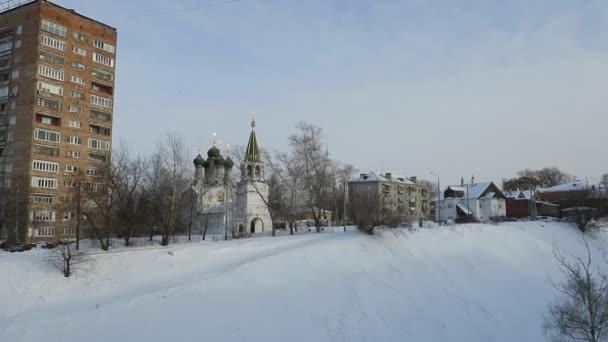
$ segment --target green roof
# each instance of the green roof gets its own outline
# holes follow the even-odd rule
[[[247,147],[245,153],[245,162],[260,162],[261,160],[260,150],[255,132],[254,128],[255,126],[255,121],[253,121],[252,124],[252,130]]]

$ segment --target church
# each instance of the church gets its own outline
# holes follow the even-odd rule
[[[194,159],[195,175],[191,190],[194,192],[196,200],[195,209],[197,219],[194,223],[201,231],[205,231],[207,235],[223,234],[231,237],[235,235],[241,236],[258,233],[268,232],[272,230],[272,222],[268,206],[266,204],[268,200],[269,190],[264,178],[264,167],[255,131],[256,123],[254,119],[251,124],[251,131],[245,154],[240,167],[240,178],[237,183],[233,178],[233,170],[235,163],[230,157],[224,158],[215,143],[207,153],[207,160],[200,154]]]

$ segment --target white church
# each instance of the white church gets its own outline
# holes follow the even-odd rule
[[[255,132],[255,119],[251,124],[252,129],[244,158],[241,165],[240,179],[238,183],[234,182],[232,172],[235,165],[229,156],[225,159],[215,144],[207,153],[207,160],[199,154],[194,160],[195,176],[192,186],[192,190],[196,196],[196,215],[195,226],[210,235],[224,234],[228,236],[260,233],[272,231],[272,222],[267,203],[269,194],[268,187],[264,179],[264,165],[261,158],[260,150]]]

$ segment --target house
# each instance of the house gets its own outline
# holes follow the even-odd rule
[[[536,190],[521,190],[517,189],[515,190],[510,190],[504,191],[506,198],[506,217],[511,218],[520,218],[540,216],[545,216],[560,217],[560,206],[557,204],[553,204],[542,200]]]
[[[411,221],[429,218],[430,212],[430,189],[425,185],[417,182],[417,177],[408,178],[395,176],[391,173],[377,174],[374,171],[369,173],[364,173],[349,182],[349,199],[353,200],[356,198],[368,198],[379,201],[378,207],[382,208],[402,217],[406,220]]]
[[[440,221],[451,220],[458,222],[475,221],[484,221],[495,218],[502,218],[506,217],[506,195],[492,182],[488,182],[474,183],[474,179],[471,183],[467,184],[463,182],[458,186],[448,186],[445,191],[433,199],[436,209],[436,220]]]
[[[574,181],[547,188],[538,189],[538,195],[541,200],[550,203],[560,205],[562,212],[562,216],[564,216],[564,210],[569,208],[580,207],[591,207],[595,209],[597,213],[601,216],[608,214],[608,190],[605,184],[593,184],[579,179]]]

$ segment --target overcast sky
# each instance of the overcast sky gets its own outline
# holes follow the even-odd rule
[[[352,163],[362,171],[390,171],[430,179],[429,170],[441,175],[442,183],[458,183],[460,177],[499,181],[521,169],[556,166],[581,178],[597,178],[608,169],[608,1],[578,0],[459,1],[455,0],[243,0],[222,6],[155,15],[145,15],[197,7],[226,0],[123,1],[113,0],[56,0],[59,4],[117,27],[119,35],[114,130],[114,143],[124,137],[137,152],[150,153],[157,137],[170,130],[182,134],[194,150],[206,150],[215,129],[224,141],[234,144],[246,144],[252,112],[256,112],[258,137],[265,149],[288,150],[288,138],[298,121],[304,120],[324,127],[331,155],[342,162]]]

